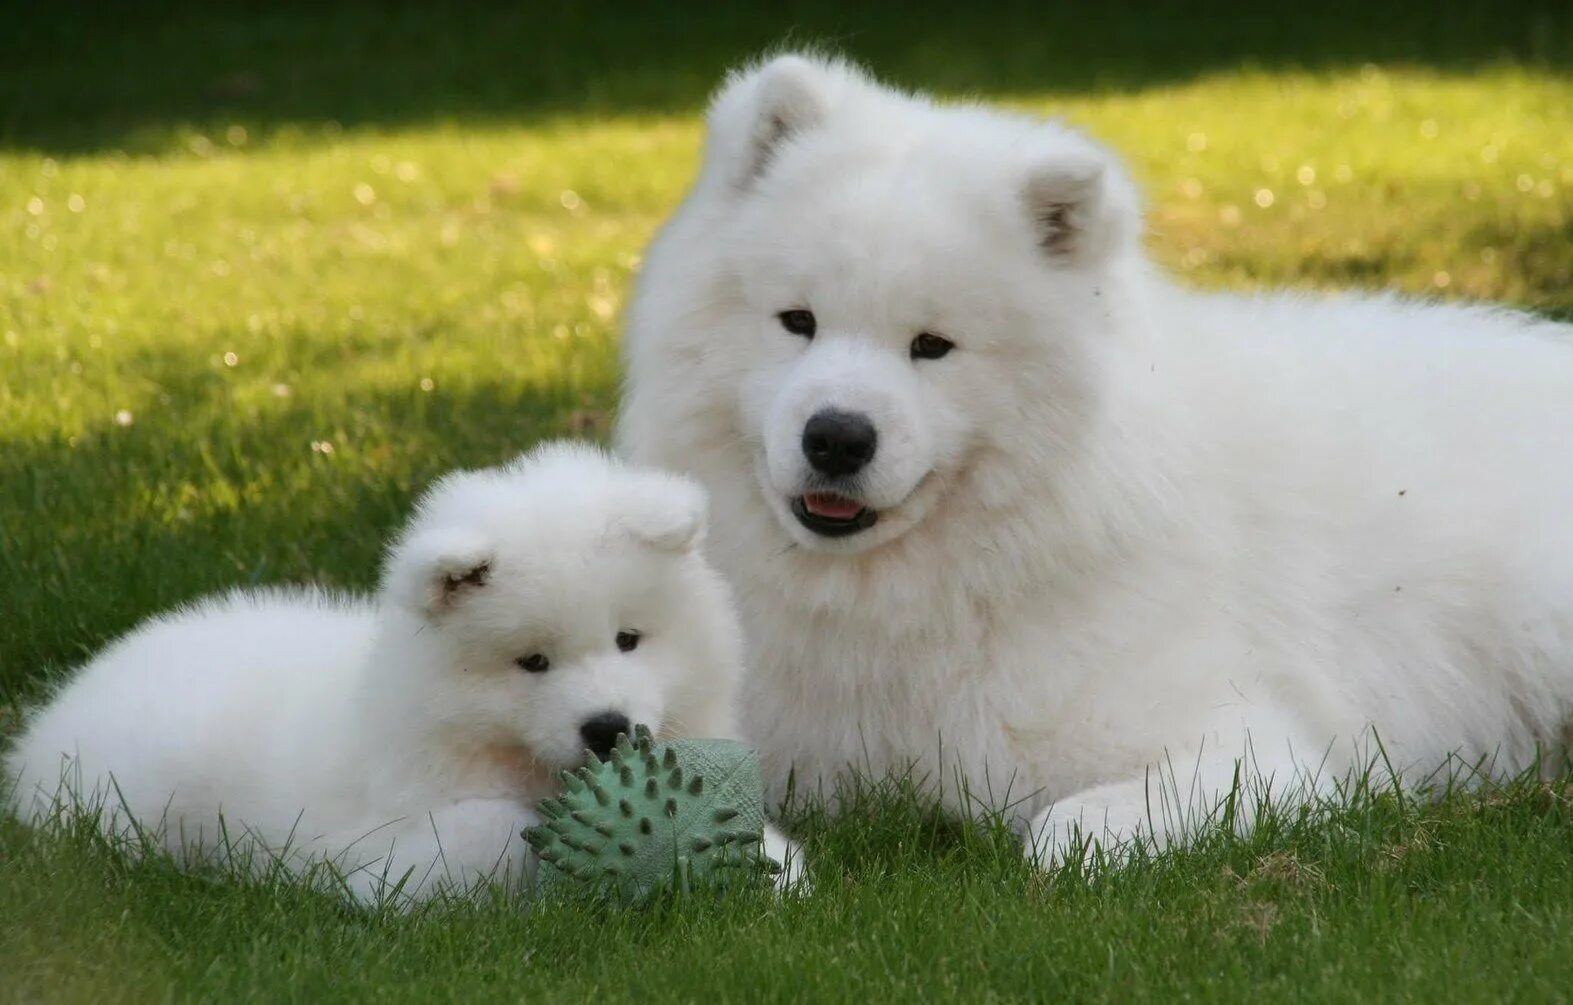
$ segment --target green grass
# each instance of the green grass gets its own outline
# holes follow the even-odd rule
[[[40,839],[7,822],[0,829],[8,863],[0,875],[0,971],[14,1000],[293,999],[404,997],[420,1000],[886,1000],[1243,999],[1260,994],[1351,1000],[1564,1000],[1573,984],[1573,905],[1568,879],[1573,862],[1573,786],[1520,785],[1425,807],[1359,792],[1327,820],[1270,814],[1249,842],[1216,834],[1190,853],[1145,860],[1089,880],[1077,874],[1034,875],[1007,833],[960,828],[937,818],[899,785],[865,793],[849,805],[852,824],[810,814],[802,826],[814,855],[815,891],[803,898],[740,897],[724,902],[662,902],[642,910],[608,910],[555,901],[528,912],[502,899],[430,907],[412,915],[354,913],[295,884],[236,884],[181,872],[160,860],[131,862],[83,833]]]
[[[427,479],[450,466],[496,462],[544,435],[603,431],[616,398],[616,326],[641,249],[694,170],[701,100],[725,64],[783,39],[828,40],[901,82],[1065,116],[1127,151],[1149,192],[1153,253],[1191,281],[1208,286],[1351,285],[1492,298],[1573,316],[1573,17],[1559,4],[1384,12],[1337,4],[1295,19],[1268,5],[1219,4],[1200,17],[1163,2],[1111,12],[825,2],[685,15],[656,4],[480,6],[449,18],[425,6],[259,7],[257,13],[137,6],[138,16],[58,4],[14,18],[0,34],[0,732],[53,676],[159,608],[236,583],[305,580],[369,587],[383,538]],[[1239,998],[1261,990],[1308,998],[1566,999],[1573,984],[1573,830],[1567,789],[1524,786],[1432,807],[1357,797],[1330,822],[1281,820],[1247,843],[1225,838],[1094,881],[1032,875],[1005,836],[950,826],[898,792],[870,798],[843,822],[805,821],[817,892],[803,901],[683,904],[638,914],[494,903],[368,918],[301,889],[180,874],[158,860],[132,862],[80,835],[40,836],[0,823],[0,997],[81,999],[411,997],[467,999],[710,998]]]

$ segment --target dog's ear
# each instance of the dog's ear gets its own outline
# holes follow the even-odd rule
[[[628,489],[622,512],[618,518],[619,525],[636,539],[664,551],[678,552],[695,550],[702,544],[707,527],[708,496],[698,484],[677,475],[651,472],[635,479]]]
[[[384,588],[394,600],[433,619],[458,607],[471,595],[486,588],[493,570],[494,554],[490,543],[471,532],[453,528],[434,528],[416,532],[401,542],[390,554],[384,578]]]
[[[1047,140],[1028,162],[1022,193],[1040,249],[1053,260],[1063,262],[1095,261],[1140,235],[1140,217],[1135,189],[1113,157],[1084,139],[1051,126]]]
[[[739,190],[746,190],[766,171],[779,147],[822,122],[829,114],[839,91],[854,74],[844,64],[796,54],[779,56],[766,63],[734,74],[714,99],[708,116],[707,171],[725,174],[724,182]]]

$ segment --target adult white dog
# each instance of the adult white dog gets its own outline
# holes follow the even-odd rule
[[[1106,843],[1144,835],[1163,845],[1233,785],[1238,758],[1282,791],[1363,767],[1373,725],[1389,764],[1415,778],[1454,756],[1516,770],[1564,750],[1573,698],[1573,329],[1498,309],[1419,304],[1397,298],[1205,295],[1176,288],[1143,255],[1138,197],[1118,158],[1060,125],[894,93],[840,62],[787,55],[732,77],[713,103],[704,165],[692,193],[649,250],[629,322],[621,447],[635,459],[696,475],[714,498],[713,558],[738,589],[751,653],[744,712],[776,786],[823,782],[849,766],[879,774],[919,768],[957,809],[1012,806],[1044,862],[1057,860],[1078,825]]]

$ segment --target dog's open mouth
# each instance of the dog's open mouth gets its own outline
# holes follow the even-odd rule
[[[791,508],[797,520],[810,531],[824,537],[838,537],[851,535],[872,527],[878,521],[878,512],[853,499],[833,493],[806,493],[792,499]]]

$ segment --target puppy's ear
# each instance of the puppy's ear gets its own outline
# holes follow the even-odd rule
[[[487,587],[495,555],[489,542],[470,532],[452,528],[436,528],[416,532],[399,544],[389,557],[384,587],[394,600],[433,619],[462,605],[469,596]]]
[[[1022,192],[1041,249],[1053,260],[1061,262],[1087,262],[1099,259],[1140,234],[1140,216],[1134,189],[1113,157],[1082,138],[1057,132],[1028,163]]]
[[[783,55],[751,70],[734,75],[713,102],[710,110],[707,160],[711,170],[726,174],[726,182],[737,190],[746,190],[767,170],[776,152],[785,143],[825,120],[841,87],[854,75],[842,64],[800,55]]]
[[[695,483],[676,475],[652,474],[637,480],[637,484],[630,486],[618,521],[620,526],[638,540],[664,551],[678,552],[696,550],[702,543],[707,527],[708,499],[705,491]]]

